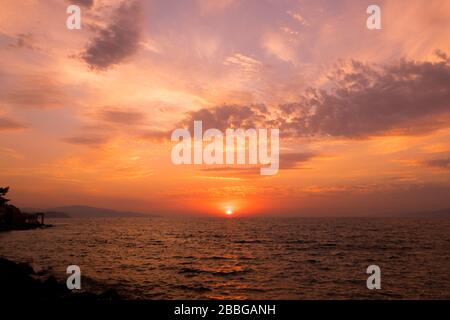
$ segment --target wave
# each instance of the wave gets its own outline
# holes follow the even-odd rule
[[[196,268],[181,268],[179,272],[181,274],[189,274],[193,275],[200,274],[208,274],[213,276],[222,277],[234,276],[244,274],[251,272],[255,271],[254,270],[250,268],[244,268],[237,270],[228,270],[230,271],[222,270],[207,270]]]

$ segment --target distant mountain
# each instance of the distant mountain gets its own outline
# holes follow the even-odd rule
[[[71,218],[71,216],[66,213],[62,212],[46,211],[44,211],[45,215],[45,218],[51,218],[49,219],[58,218]]]
[[[34,208],[28,208],[24,207],[26,208],[21,208],[21,211],[28,214],[33,213],[41,212],[44,213],[46,218],[52,218],[50,219],[57,218],[72,218],[67,213],[61,212],[52,211],[48,211],[48,209]]]
[[[414,212],[405,214],[402,216],[417,217],[421,217],[440,218],[450,218],[450,208],[445,208],[447,209],[443,209],[431,211]]]
[[[122,217],[148,217],[152,215],[129,211],[120,211],[111,209],[101,208],[79,205],[75,205],[71,206],[67,206],[50,208],[46,209],[26,208],[21,209],[25,212],[46,212],[46,217],[51,218],[62,217],[57,215],[63,214],[69,217],[74,218],[99,218]]]

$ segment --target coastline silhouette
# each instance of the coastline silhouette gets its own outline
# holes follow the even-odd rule
[[[4,197],[9,191],[9,187],[0,187],[0,231],[20,230],[24,230],[49,227],[52,225],[45,224],[45,213],[41,212],[31,213],[27,213],[23,212],[15,206],[7,203],[11,200]]]

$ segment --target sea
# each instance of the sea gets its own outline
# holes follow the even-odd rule
[[[39,275],[53,275],[65,283],[68,265],[80,266],[82,290],[98,292],[114,288],[124,299],[450,299],[450,219],[439,218],[172,218],[137,218],[53,219],[53,228],[0,233],[0,255],[13,261],[30,263]],[[373,264],[380,268],[381,288],[370,290],[367,286],[367,268]]]

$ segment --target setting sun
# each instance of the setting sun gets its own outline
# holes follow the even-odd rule
[[[234,212],[230,209],[227,209],[226,212],[227,215],[232,215],[233,213]]]

